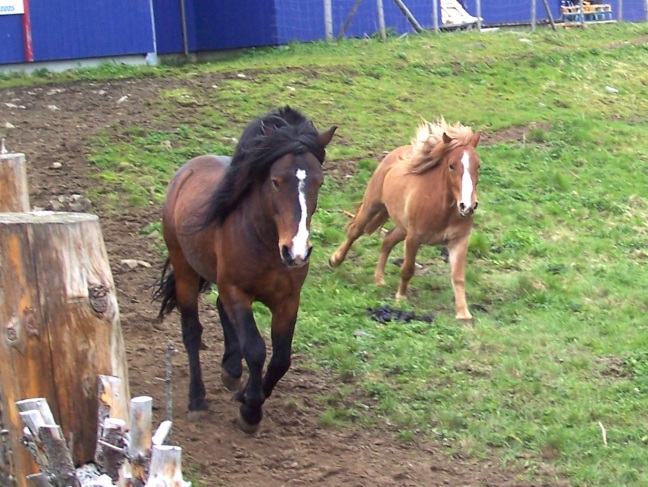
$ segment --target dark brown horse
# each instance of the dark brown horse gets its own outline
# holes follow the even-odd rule
[[[418,129],[417,134],[410,145],[397,148],[387,155],[371,177],[360,207],[348,228],[346,241],[331,255],[329,261],[332,266],[340,266],[354,241],[364,233],[369,234],[383,226],[390,217],[396,225],[385,236],[374,277],[376,284],[384,284],[384,269],[389,254],[396,244],[405,240],[405,253],[401,271],[401,281],[395,299],[405,297],[409,281],[414,273],[416,255],[420,244],[444,245],[448,247],[452,281],[455,297],[457,319],[469,321],[472,317],[467,307],[465,295],[465,264],[474,211],[477,207],[476,191],[479,175],[480,160],[475,150],[481,134],[459,124],[449,125],[442,120],[435,123],[424,123]]]
[[[155,297],[162,300],[160,318],[169,313],[177,306],[180,312],[184,346],[188,354],[190,371],[189,412],[208,410],[199,356],[203,328],[198,317],[198,296],[212,282],[218,289],[217,307],[223,330],[225,346],[221,370],[222,381],[229,390],[238,390],[243,370],[242,359],[247,363],[249,375],[246,385],[235,395],[241,404],[238,424],[245,432],[255,432],[262,418],[262,405],[291,365],[291,348],[302,286],[306,278],[312,246],[309,240],[309,230],[323,178],[322,166],[326,147],[332,139],[336,126],[321,134],[299,111],[286,107],[256,119],[245,129],[232,158],[220,156],[198,156],[180,168],[171,181],[163,209],[163,234],[169,253]],[[272,353],[265,375],[262,374],[266,356],[265,342],[257,328],[251,306],[256,301],[263,303],[272,313],[271,329]]]

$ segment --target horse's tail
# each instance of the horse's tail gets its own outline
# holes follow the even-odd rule
[[[161,300],[160,310],[157,318],[161,320],[167,315],[171,313],[177,306],[176,283],[175,273],[171,270],[170,259],[167,258],[162,270],[160,279],[154,284],[153,300]],[[199,287],[201,293],[209,289],[210,282],[201,277]]]
[[[176,286],[175,274],[170,268],[170,259],[167,258],[162,270],[160,279],[154,284],[153,300],[161,300],[161,307],[158,315],[158,319],[162,320],[165,316],[169,314],[177,307]]]
[[[389,218],[389,213],[384,205],[379,212],[375,214],[366,226],[364,230],[365,235],[371,234],[383,227]]]

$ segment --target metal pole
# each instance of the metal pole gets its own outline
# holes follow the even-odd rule
[[[183,51],[186,58],[189,54],[188,47],[187,25],[186,18],[186,9],[184,0],[180,0],[181,17],[182,27],[183,47]]]
[[[481,31],[482,29],[482,24],[481,5],[481,0],[476,0],[476,6],[477,26],[478,30]]]
[[[618,21],[619,23],[623,22],[623,0],[618,0]]]
[[[331,0],[324,0],[324,7],[325,29],[325,37],[327,41],[333,41],[333,31],[332,8],[332,4]]]
[[[556,31],[556,27],[550,8],[547,2],[547,0],[543,0],[543,3],[553,31]]]
[[[648,0],[645,0],[644,3],[645,20],[648,21]]]
[[[386,31],[384,14],[383,1],[381,0],[377,0],[377,8],[379,27],[379,31],[381,40],[386,41]]]
[[[432,0],[433,11],[433,15],[432,16],[434,32],[439,34],[440,30],[439,28],[438,9],[438,4],[439,0]],[[645,1],[648,2],[648,0]]]
[[[535,32],[536,26],[536,0],[532,0],[531,3],[531,32]]]
[[[399,8],[406,17],[417,33],[423,32],[423,29],[409,10],[402,0],[393,0]]]
[[[583,0],[581,0],[579,1],[579,5],[581,20],[581,27],[584,28],[585,26],[584,11]]]

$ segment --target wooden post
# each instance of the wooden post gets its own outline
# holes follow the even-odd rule
[[[1,429],[7,429],[12,458],[12,474],[19,487],[26,486],[26,475],[37,472],[28,450],[19,443],[23,428],[15,402],[25,398],[46,398],[54,416],[59,420],[64,437],[73,441],[73,461],[78,465],[92,461],[96,444],[97,424],[97,376],[101,374],[123,377],[121,396],[129,397],[126,360],[114,285],[97,216],[79,213],[34,212],[30,213],[0,213],[0,365],[0,403],[3,411]]]
[[[145,487],[190,487],[191,483],[183,481],[181,467],[181,448],[175,446],[164,445],[153,447],[149,478]]]
[[[131,464],[131,471],[133,478],[141,482],[140,485],[144,485],[146,478],[146,466],[150,460],[152,441],[152,398],[148,396],[142,396],[131,399],[130,433],[129,456]]]
[[[28,190],[26,172],[26,163],[24,154],[20,153],[8,153],[4,154],[0,154],[0,212],[26,212],[30,211],[30,204],[28,194]]]

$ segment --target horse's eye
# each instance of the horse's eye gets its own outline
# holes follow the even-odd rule
[[[278,179],[273,178],[272,181],[273,188],[277,190],[277,188],[278,190],[280,185]]]
[[[455,169],[455,164],[450,164],[449,167],[450,170],[454,171]]]

